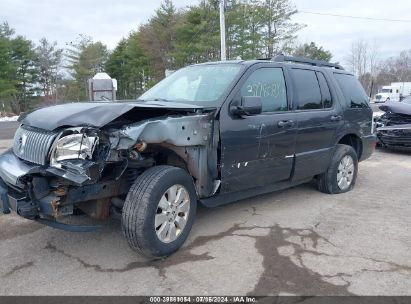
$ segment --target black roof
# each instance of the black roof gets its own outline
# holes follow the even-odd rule
[[[306,64],[314,66],[334,68],[340,70],[345,70],[342,66],[337,63],[331,63],[326,61],[316,60],[308,58],[302,57],[286,56],[281,54],[271,58],[266,58],[256,59],[259,60],[267,60],[277,62],[288,62]]]
[[[261,58],[253,60],[231,60],[212,62],[208,62],[197,64],[196,65],[219,64],[240,64],[251,65],[260,62],[266,61],[284,63],[289,63],[304,64],[312,66],[320,67],[333,68],[341,71],[345,71],[343,67],[337,63],[331,63],[326,61],[316,60],[308,58],[302,57],[286,56],[281,54],[274,57],[266,58]]]

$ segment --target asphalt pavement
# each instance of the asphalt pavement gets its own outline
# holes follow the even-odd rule
[[[411,179],[410,154],[395,153],[379,150],[370,159],[361,163],[356,188],[349,193],[338,195],[327,195],[319,192],[310,184],[242,201],[213,209],[199,208],[195,224],[188,240],[182,249],[172,256],[164,260],[152,262],[138,255],[129,248],[122,234],[120,221],[108,220],[102,230],[90,233],[73,233],[56,230],[21,218],[13,214],[0,216],[0,295],[242,295],[411,295],[411,210],[409,184]]]
[[[14,134],[19,125],[19,123],[17,122],[0,122],[0,142],[1,140],[12,139],[14,136]]]
[[[103,229],[92,233],[69,233],[42,226],[34,222],[23,219],[14,214],[0,216],[0,295],[239,295],[411,295],[411,215],[410,193],[411,169],[410,154],[378,150],[370,159],[360,164],[359,175],[355,189],[349,193],[338,195],[327,195],[319,192],[309,184],[211,209],[200,207],[189,239],[181,250],[169,258],[159,261],[149,261],[135,253],[129,248],[122,234],[120,220],[107,220]],[[18,123],[0,123],[0,152],[12,145],[13,134]]]

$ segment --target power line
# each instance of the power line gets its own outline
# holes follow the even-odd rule
[[[358,16],[344,15],[328,13],[313,12],[307,11],[298,11],[298,13],[309,14],[319,15],[326,16],[340,17],[343,18],[360,19],[372,21],[379,21],[398,22],[411,23],[411,20],[403,19],[394,19],[378,18],[368,17]]]

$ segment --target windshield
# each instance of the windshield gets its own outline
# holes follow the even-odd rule
[[[200,65],[183,68],[175,72],[160,82],[141,96],[138,100],[153,100],[170,101],[197,105],[216,106],[218,100],[228,88],[239,73],[242,67],[240,64],[212,64],[208,65]]]
[[[392,93],[392,89],[383,89],[379,92],[384,93]]]

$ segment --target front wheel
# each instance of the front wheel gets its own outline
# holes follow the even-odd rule
[[[165,257],[175,252],[181,247],[188,236],[194,221],[196,210],[197,200],[192,178],[185,170],[179,168],[168,166],[156,166],[147,170],[136,179],[128,194],[123,208],[122,221],[122,226],[123,232],[131,248],[144,255],[151,258],[160,258]]]
[[[322,192],[331,194],[344,193],[352,190],[355,184],[357,176],[358,170],[358,157],[355,151],[351,146],[340,144],[338,144],[335,151],[333,156],[329,167],[327,171],[319,176],[317,180],[318,184],[318,189]]]

